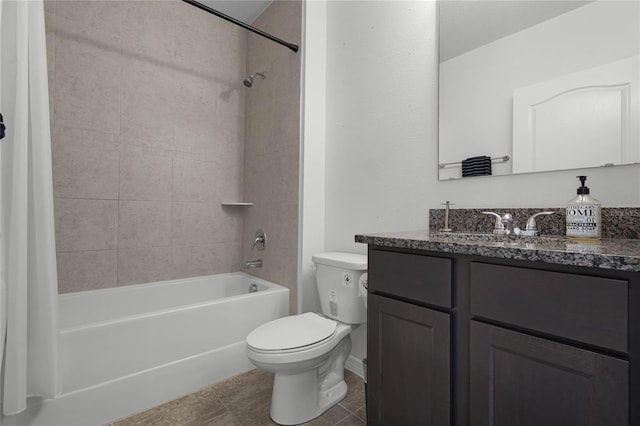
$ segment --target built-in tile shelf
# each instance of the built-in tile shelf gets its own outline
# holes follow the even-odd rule
[[[253,206],[254,203],[248,202],[222,202],[221,204],[223,207],[228,206],[244,207]]]

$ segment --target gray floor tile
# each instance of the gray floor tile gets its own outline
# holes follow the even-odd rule
[[[216,417],[224,413],[226,409],[216,396],[211,388],[206,388],[166,403],[118,421],[114,422],[114,426],[143,426],[147,425],[152,426],[199,426]]]
[[[354,413],[355,415],[361,419],[366,423],[367,418],[366,413],[366,405],[362,407],[355,412]]]
[[[266,426],[277,425],[270,419],[270,408],[273,383],[273,375],[256,369],[231,378],[206,388],[120,420],[114,421],[110,426]],[[366,414],[364,404],[364,385],[362,379],[349,371],[345,371],[345,380],[348,386],[347,396],[341,403],[331,408],[321,416],[305,424],[305,426],[359,426],[366,425]]]
[[[335,425],[336,426],[366,426],[366,423],[361,419],[356,416],[356,415],[352,414],[346,418]]]
[[[363,379],[350,371],[345,370],[344,376],[348,389],[347,395],[344,400],[339,404],[351,412],[355,412],[365,405],[365,400],[364,383]]]
[[[349,416],[351,413],[339,405],[335,405],[317,418],[311,421],[303,424],[306,426],[332,426]]]
[[[225,412],[225,413],[213,419],[202,425],[205,426],[242,426],[240,422],[229,412]]]
[[[224,404],[232,404],[253,396],[265,390],[272,391],[274,374],[255,369],[246,373],[238,375],[213,385],[213,389],[216,394]]]

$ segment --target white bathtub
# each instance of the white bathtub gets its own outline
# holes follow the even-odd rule
[[[68,294],[59,296],[60,328],[59,350],[63,396],[39,403],[40,407],[29,411],[36,414],[16,419],[16,424],[74,425],[102,424],[254,368],[245,356],[245,339],[248,333],[262,323],[288,315],[289,292],[287,288],[241,273],[232,273]],[[250,284],[257,284],[258,292],[249,293]]]

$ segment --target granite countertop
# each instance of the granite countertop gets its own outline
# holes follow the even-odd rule
[[[640,268],[640,239],[603,239],[597,242],[589,243],[575,242],[564,237],[521,237],[513,242],[504,237],[491,234],[431,233],[425,230],[393,233],[361,234],[355,235],[355,242],[385,247],[414,249],[440,252],[529,261],[639,272]]]

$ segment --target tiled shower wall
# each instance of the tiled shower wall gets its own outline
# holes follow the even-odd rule
[[[244,199],[255,203],[247,212],[244,224],[243,253],[247,260],[250,255],[250,246],[257,228],[262,228],[266,233],[268,242],[265,251],[255,251],[254,257],[263,258],[263,268],[249,270],[248,272],[290,288],[290,313],[296,313],[297,287],[299,155],[300,125],[300,52],[295,53],[284,47],[249,33],[247,41],[247,73],[266,71],[267,76],[265,80],[256,77],[253,87],[246,92],[246,100]],[[255,26],[289,42],[301,46],[302,1],[273,1],[255,22]]]
[[[221,201],[242,198],[244,150],[244,86],[247,35],[244,30],[179,1],[45,1],[53,146],[54,187],[59,289],[61,293],[239,270],[242,259],[242,210],[221,207]]]

